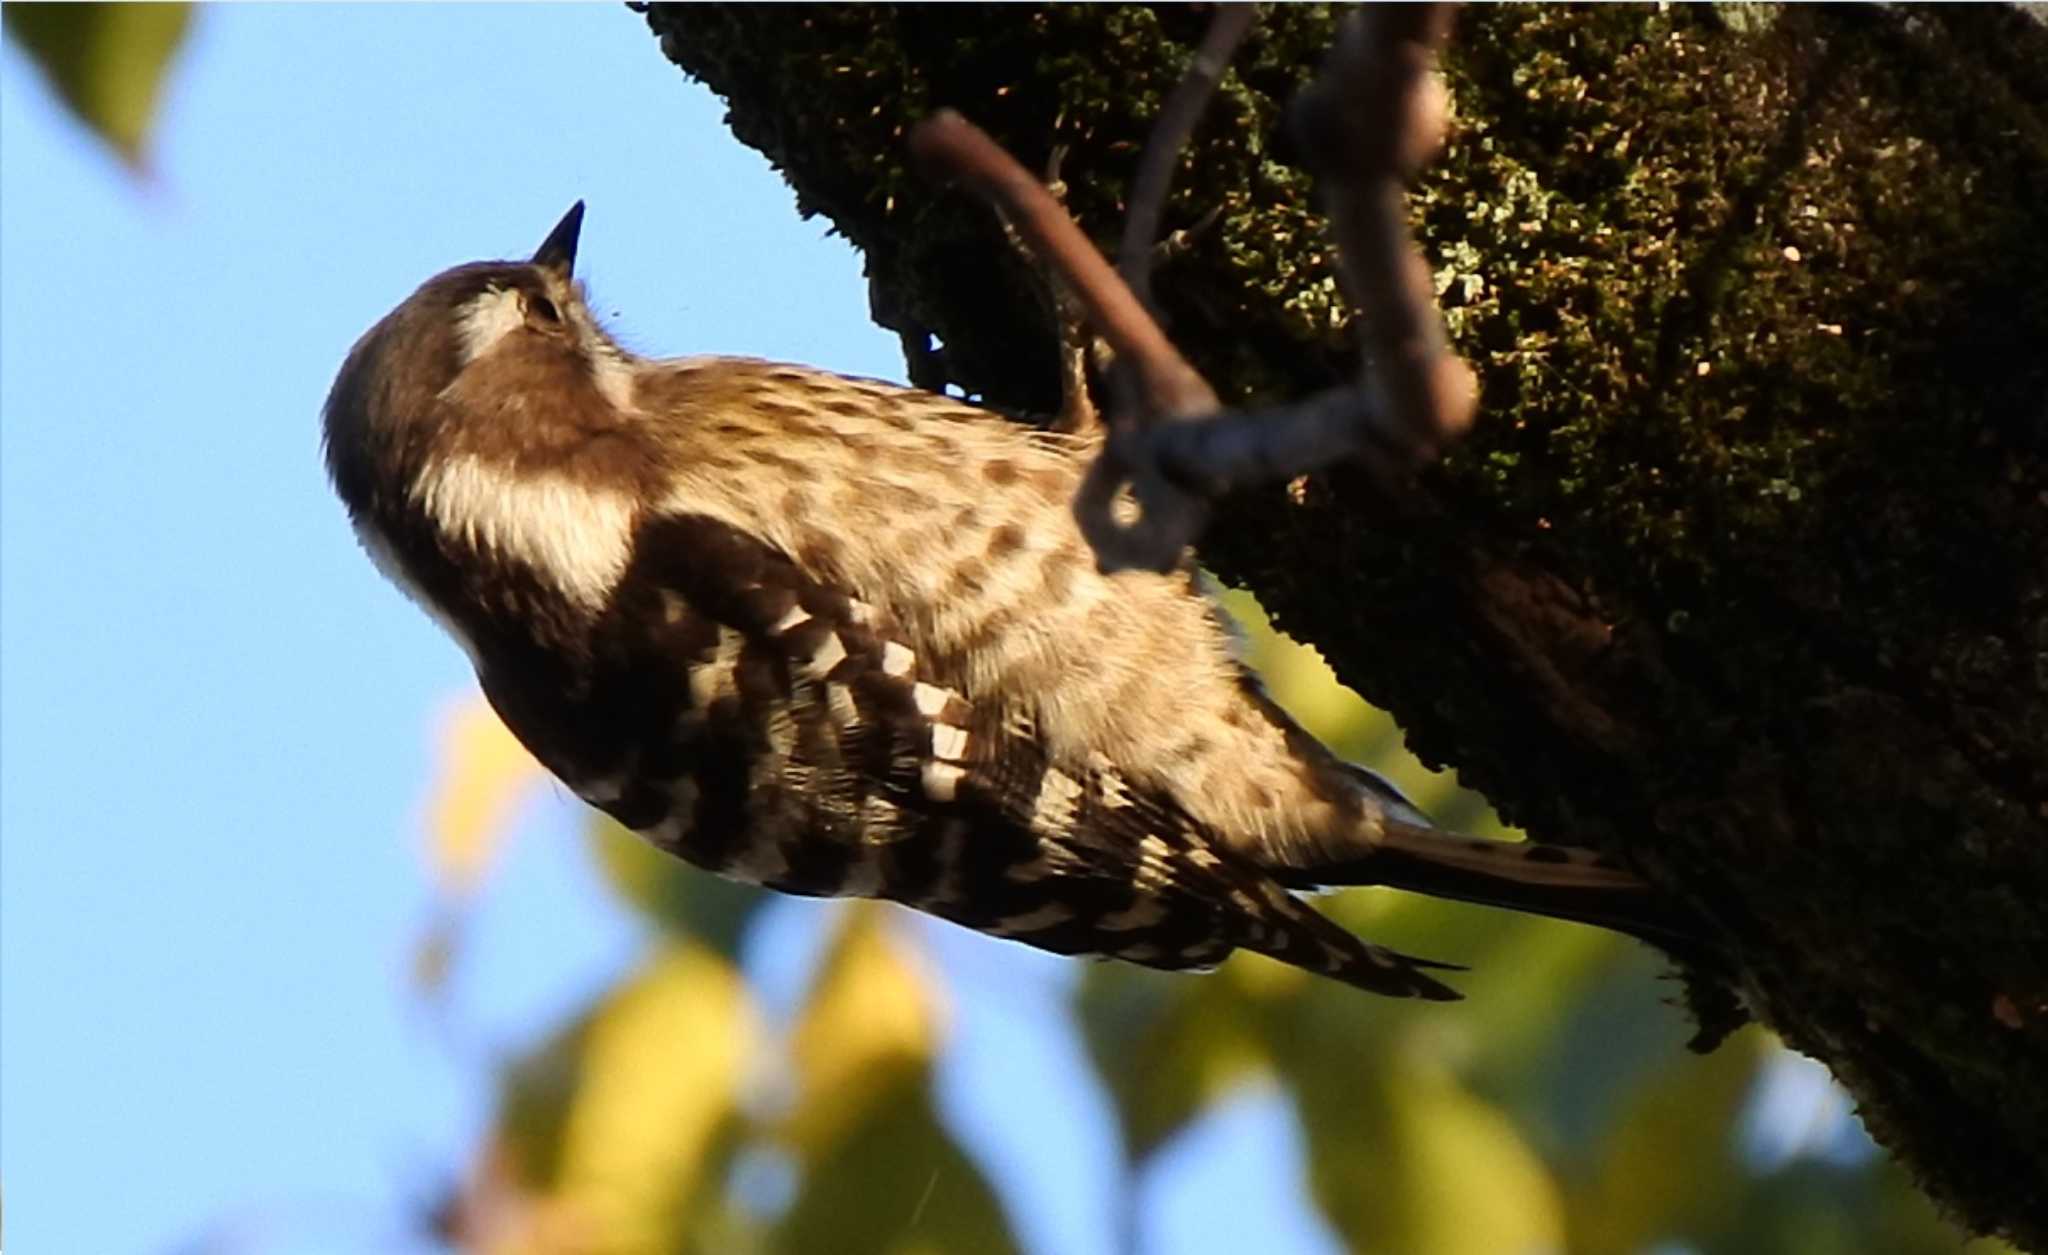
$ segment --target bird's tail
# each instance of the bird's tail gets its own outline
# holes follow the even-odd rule
[[[1509,842],[1465,837],[1388,817],[1380,827],[1377,840],[1360,856],[1285,874],[1291,888],[1379,885],[1590,924],[1636,937],[1681,958],[1698,956],[1707,946],[1706,932],[1677,903],[1604,855],[1585,849],[1531,842]]]

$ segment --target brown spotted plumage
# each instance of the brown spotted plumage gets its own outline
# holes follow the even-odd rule
[[[879,897],[1055,952],[1112,956],[1160,968],[1208,967],[1245,948],[1388,995],[1454,997],[1419,961],[1369,944],[1323,919],[1294,892],[1332,884],[1380,883],[1585,920],[1675,946],[1687,938],[1634,876],[1582,851],[1444,836],[1383,780],[1332,757],[1263,695],[1191,564],[1174,573],[1099,573],[1069,507],[1092,446],[919,390],[729,357],[643,361],[617,347],[590,316],[571,274],[580,204],[529,263],[475,263],[437,275],[362,338],[345,363],[325,409],[329,470],[370,555],[467,648],[493,706],[538,759],[584,798],[659,846],[707,870],[795,894]]]

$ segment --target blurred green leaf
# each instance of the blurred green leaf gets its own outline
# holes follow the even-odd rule
[[[802,1168],[801,1191],[775,1231],[776,1250],[854,1255],[944,1255],[949,1252],[1009,1252],[1016,1248],[995,1193],[941,1125],[931,1104],[930,1067],[939,1036],[935,995],[922,968],[886,929],[883,912],[870,903],[851,911],[792,1036],[791,1052],[797,1075],[797,1101],[782,1129]]]
[[[809,1160],[825,1153],[907,1079],[923,1078],[936,1051],[939,1032],[935,999],[926,974],[885,925],[882,906],[862,901],[846,912],[838,936],[815,979],[789,1044],[796,1078],[796,1106],[785,1123],[784,1134],[801,1159]]]
[[[748,923],[767,898],[763,889],[735,882],[691,866],[600,815],[593,817],[587,829],[591,850],[605,880],[625,903],[670,935],[698,940],[730,959],[737,957],[739,944]]]
[[[530,1196],[516,1233],[488,1244],[496,1249],[667,1252],[692,1248],[691,1236],[704,1234],[707,1213],[717,1210],[735,1139],[740,1087],[763,1038],[749,993],[734,967],[702,946],[684,944],[661,951],[575,1025],[505,1074],[496,1150],[512,1180]]]
[[[926,1083],[916,1076],[895,1073],[862,1118],[809,1165],[799,1196],[774,1233],[774,1250],[839,1255],[951,1255],[968,1252],[1002,1255],[1017,1249],[1007,1218],[991,1188],[938,1122]]]
[[[1087,970],[1074,1009],[1088,1052],[1117,1110],[1128,1160],[1138,1163],[1208,1107],[1265,1065],[1264,1049],[1246,1022],[1245,1008],[1235,973],[1193,977],[1154,972],[1128,965],[1100,964]]]
[[[1742,1190],[1730,1203],[1707,1214],[1680,1237],[1686,1245],[1707,1255],[2010,1255],[2011,1248],[1990,1238],[1966,1242],[1955,1227],[1939,1219],[1928,1200],[1910,1185],[1902,1169],[1881,1160],[1854,1166],[1800,1158],[1780,1169],[1742,1179]]]
[[[3,9],[6,31],[43,70],[57,94],[74,113],[133,167],[142,165],[144,149],[169,62],[185,38],[192,10],[185,4],[8,4]]]
[[[1520,1005],[1503,1014],[1498,1031],[1482,1030],[1487,1047],[1475,1056],[1464,1073],[1475,1089],[1496,1098],[1526,1121],[1566,1171],[1591,1165],[1640,1087],[1684,1058],[1694,1025],[1677,1004],[1680,988],[1667,978],[1669,963],[1647,947],[1589,930],[1556,925],[1555,930],[1576,936],[1590,932],[1598,942],[1594,963],[1562,974],[1546,991],[1551,1005]],[[1527,993],[1506,993],[1504,1001],[1521,1004]],[[1491,997],[1491,988],[1473,999]]]
[[[1462,1087],[1453,1073],[1429,1056],[1425,1035],[1367,1067],[1346,1066],[1340,1049],[1330,1049],[1322,1067],[1297,1071],[1297,1106],[1308,1141],[1311,1186],[1321,1209],[1354,1250],[1409,1255],[1503,1255],[1563,1250],[1564,1205],[1550,1172],[1504,1113]]]
[[[1870,1178],[1873,1203],[1860,1213],[1868,1217],[1868,1231],[1891,1236],[1891,1249],[1902,1255],[2020,1255],[2018,1248],[1990,1237],[1959,1242],[1959,1229],[1938,1213],[1924,1192],[1915,1186],[1904,1168],[1882,1155],[1875,1157],[1862,1174]],[[1865,1250],[1876,1249],[1867,1236]]]
[[[1456,1025],[1471,1047],[1460,1055],[1461,1070],[1499,1076],[1542,1059],[1593,990],[1614,979],[1621,958],[1634,943],[1590,927],[1460,905],[1443,909],[1458,918],[1454,952],[1446,956],[1471,966],[1471,972],[1455,974],[1453,983],[1466,995]],[[1655,1011],[1650,969],[1630,969],[1642,978],[1643,1001]],[[1682,1033],[1664,1045],[1675,1047],[1684,1040]]]
[[[1592,1255],[1630,1255],[1658,1240],[1688,1234],[1729,1212],[1748,1184],[1734,1150],[1736,1121],[1754,1085],[1759,1063],[1773,1045],[1762,1033],[1741,1033],[1710,1055],[1677,1054],[1638,1084],[1615,1126],[1603,1139],[1594,1171],[1569,1192],[1572,1249]]]

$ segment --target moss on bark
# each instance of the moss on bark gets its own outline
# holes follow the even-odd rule
[[[2006,8],[1827,9],[1749,5],[1726,9],[1518,6],[1465,12],[1446,65],[1458,124],[1413,201],[1455,340],[1484,382],[1478,431],[1416,484],[1390,491],[1347,469],[1232,502],[1201,548],[1218,573],[1254,588],[1284,628],[1320,647],[1346,682],[1399,717],[1423,757],[1451,765],[1535,835],[1615,848],[1726,927],[1743,997],[1793,1045],[1825,1061],[1855,1094],[1871,1127],[1966,1224],[2048,1249],[2048,670],[2048,27]],[[958,107],[1036,168],[1061,148],[1070,208],[1099,241],[1114,241],[1126,179],[1159,101],[1177,79],[1207,14],[1168,7],[707,7],[651,11],[667,54],[730,101],[732,129],[786,172],[805,214],[823,213],[863,251],[890,321],[944,343],[919,374],[1005,406],[1044,412],[1056,403],[1052,332],[1035,279],[1002,243],[985,209],[905,168],[903,131],[939,105]],[[1163,266],[1158,283],[1174,335],[1227,397],[1299,395],[1351,369],[1346,320],[1305,176],[1288,164],[1283,107],[1326,47],[1334,16],[1322,6],[1279,6],[1262,22],[1190,146],[1167,225],[1209,224]]]

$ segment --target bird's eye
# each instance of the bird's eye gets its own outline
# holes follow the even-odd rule
[[[545,322],[554,323],[559,322],[560,318],[557,308],[547,297],[535,295],[529,298],[528,306],[529,310]]]

